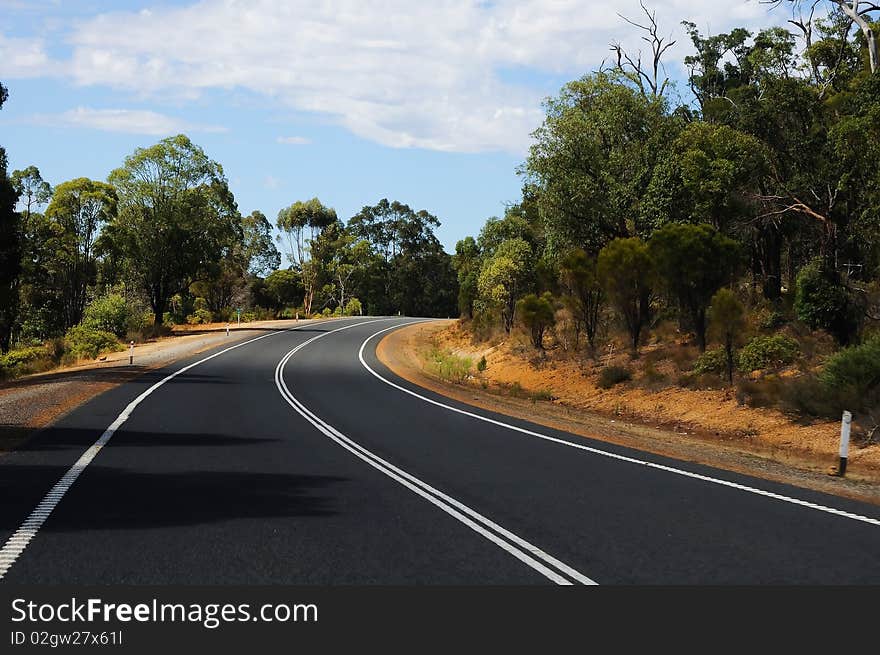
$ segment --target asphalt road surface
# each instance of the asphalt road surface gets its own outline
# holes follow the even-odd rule
[[[880,583],[880,508],[593,441],[459,404],[398,379],[376,360],[374,352],[382,332],[415,319],[364,317],[273,332],[229,349],[219,348],[124,384],[89,401],[0,461],[0,583],[489,584],[823,584]]]

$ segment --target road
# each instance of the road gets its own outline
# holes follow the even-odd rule
[[[827,584],[880,583],[880,508],[589,440],[459,404],[398,379],[374,357],[381,332],[413,321],[405,318],[358,318],[271,332],[231,348],[218,348],[120,385],[89,401],[0,460],[0,583],[263,584]]]

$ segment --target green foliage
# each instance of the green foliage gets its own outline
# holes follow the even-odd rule
[[[860,324],[858,307],[837,273],[829,269],[821,259],[816,259],[802,268],[798,275],[794,307],[799,319],[807,324],[813,329],[825,329],[841,343],[846,345],[855,335]]]
[[[363,314],[363,310],[361,302],[358,298],[350,298],[346,304],[344,310],[344,315],[349,316],[358,316]]]
[[[8,351],[11,345],[12,332],[19,314],[19,286],[22,264],[21,222],[19,214],[14,210],[18,194],[7,176],[7,164],[5,150],[0,146],[0,354]],[[0,85],[0,100],[5,99],[5,90]]]
[[[86,308],[84,313],[83,324],[93,329],[112,333],[121,338],[125,337],[131,325],[133,314],[124,297],[116,293],[109,293],[93,300]]]
[[[107,226],[102,235],[102,247],[108,251],[118,253],[131,277],[150,302],[156,325],[161,321],[169,300],[176,293],[185,291],[190,282],[209,272],[242,237],[242,227],[239,213],[221,166],[210,158],[184,134],[167,138],[148,148],[139,148],[108,176],[119,196],[119,216]]]
[[[727,372],[728,364],[726,351],[722,348],[707,350],[700,355],[693,366],[694,373],[698,374]]]
[[[707,224],[668,223],[655,232],[649,242],[650,253],[663,284],[688,317],[697,339],[697,344],[702,352],[706,346],[706,313],[714,293],[732,278],[739,260],[739,245]]]
[[[600,326],[605,297],[598,273],[596,259],[589,256],[583,249],[577,248],[568,252],[562,260],[560,266],[560,283],[575,322],[575,342],[582,329],[585,333],[591,350],[595,349],[597,336]]]
[[[845,348],[829,358],[819,376],[819,380],[834,399],[837,410],[849,409],[854,412],[876,413],[880,408],[880,336],[875,336],[862,344]]]
[[[435,347],[425,354],[424,358],[426,370],[444,380],[460,384],[466,380],[472,366],[472,359],[458,356],[446,350]]]
[[[611,303],[622,317],[630,336],[632,353],[637,353],[642,330],[650,316],[650,298],[656,275],[656,270],[647,245],[636,237],[625,239],[616,239],[603,248],[599,253],[597,267],[598,275]]]
[[[555,314],[552,296],[548,291],[541,296],[534,294],[529,294],[518,301],[516,308],[516,314],[522,324],[529,332],[533,346],[539,350],[543,350],[543,340],[546,330],[555,324]]]
[[[632,374],[628,368],[615,365],[603,367],[598,377],[597,386],[603,389],[609,389],[618,384],[631,380]]]
[[[65,335],[68,350],[73,356],[93,359],[103,353],[121,350],[122,346],[116,336],[109,332],[95,329],[86,325],[78,325],[69,329]]]
[[[481,301],[485,307],[500,312],[505,331],[509,333],[513,323],[515,311],[515,304],[522,288],[527,284],[531,271],[533,252],[531,246],[522,238],[513,238],[501,242],[495,250],[494,254],[483,261],[478,281],[478,287]]]
[[[778,334],[770,336],[758,336],[751,340],[741,351],[739,355],[739,367],[742,371],[747,372],[777,368],[794,362],[800,353],[800,348],[797,341],[783,335]]]
[[[481,356],[481,357],[477,364],[477,370],[480,372],[484,372],[487,368],[487,361],[485,356]]]

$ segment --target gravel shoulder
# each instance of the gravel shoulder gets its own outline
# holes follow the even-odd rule
[[[316,321],[309,320],[261,321],[231,326],[227,337],[225,324],[217,324],[184,330],[171,336],[135,346],[133,354],[133,365],[129,365],[129,350],[107,354],[98,360],[20,378],[0,384],[0,455],[14,449],[32,434],[52,424],[68,412],[101,393],[151,370],[166,366],[176,361],[222,345],[231,345],[255,337],[267,330],[288,328]]]
[[[498,395],[476,386],[455,384],[435,377],[424,370],[421,353],[430,348],[434,336],[451,325],[455,321],[440,320],[433,322],[415,324],[388,334],[377,346],[377,357],[398,376],[412,383],[472,406],[507,415],[593,439],[774,481],[880,505],[880,484],[872,470],[862,475],[857,471],[842,479],[831,474],[837,459],[822,458],[806,459],[802,452],[778,447],[766,450],[744,439],[722,439],[699,433],[686,434],[639,422],[614,418],[561,403]]]

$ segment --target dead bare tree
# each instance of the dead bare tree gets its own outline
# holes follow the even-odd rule
[[[669,48],[675,44],[675,40],[667,40],[659,35],[659,30],[656,20],[656,12],[650,12],[641,0],[640,5],[648,20],[648,24],[644,25],[636,22],[618,13],[623,20],[646,33],[641,39],[647,42],[651,48],[651,60],[647,67],[643,65],[641,51],[637,52],[634,59],[618,42],[611,43],[611,49],[616,55],[617,62],[615,68],[638,86],[640,91],[644,97],[658,98],[663,96],[670,81],[665,74],[665,68],[662,63],[662,56]],[[663,72],[663,80],[661,81],[661,68]]]

